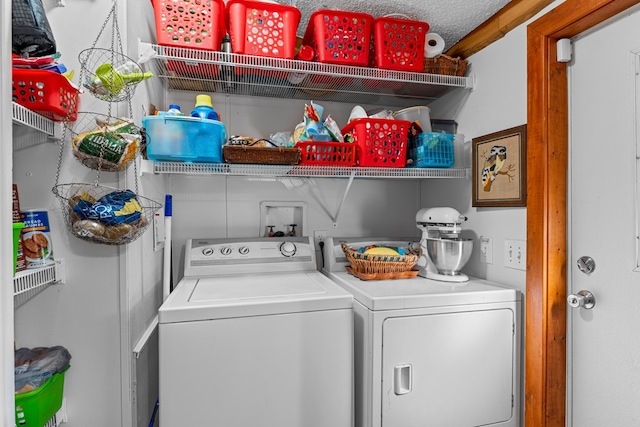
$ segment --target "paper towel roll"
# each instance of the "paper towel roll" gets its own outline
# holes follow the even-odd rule
[[[436,33],[427,33],[425,43],[425,57],[432,58],[440,54],[444,51],[445,45],[444,39],[440,35]]]

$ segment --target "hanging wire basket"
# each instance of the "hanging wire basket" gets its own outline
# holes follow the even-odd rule
[[[72,150],[74,157],[84,165],[92,169],[112,172],[124,170],[133,162],[141,150],[144,142],[141,128],[133,123],[131,119],[111,117],[107,114],[88,112],[77,112],[78,119],[74,122],[65,123],[72,140]]]
[[[131,243],[142,235],[153,219],[154,213],[162,207],[160,203],[145,197],[136,194],[130,190],[125,190],[96,184],[76,183],[69,184],[57,184],[52,190],[58,199],[67,228],[75,236],[88,242],[110,245],[119,245]]]
[[[92,94],[103,101],[116,102],[131,100],[137,84],[152,76],[151,72],[144,72],[140,66],[133,60],[125,55],[112,49],[97,48],[94,47],[81,51],[78,57],[83,78],[82,85]]]

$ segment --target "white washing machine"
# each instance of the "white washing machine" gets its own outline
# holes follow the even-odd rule
[[[159,354],[160,422],[163,427],[304,427],[351,427],[353,423],[353,296],[317,270],[313,243],[306,237],[281,238],[231,239],[190,239],[185,246],[185,276],[159,309]]]
[[[339,243],[344,240],[354,249],[374,244],[405,248],[419,245],[419,239],[327,238],[324,250],[324,273],[354,296],[355,328],[355,417],[357,427],[460,427],[483,426],[516,427],[520,425],[520,357],[521,295],[515,290],[472,278],[468,282],[455,284],[418,277],[407,279],[362,281],[346,272],[345,267],[349,264]]]

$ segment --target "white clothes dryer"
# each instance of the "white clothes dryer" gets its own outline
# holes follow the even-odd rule
[[[185,276],[159,309],[159,416],[162,427],[208,427],[212,426],[239,427],[273,426],[282,427],[351,427],[353,423],[353,329],[352,296],[317,270],[313,243],[306,237],[245,239],[190,239],[185,245]]]
[[[439,282],[421,277],[390,280],[362,280],[349,274],[345,268],[349,264],[339,242],[346,241],[354,250],[372,244],[407,248],[420,245],[417,238],[334,238],[325,239],[323,273],[354,295],[355,331],[355,417],[357,427],[422,427],[426,426],[451,427],[491,426],[514,427],[520,426],[520,364],[521,297],[519,291],[474,278],[464,283]]]

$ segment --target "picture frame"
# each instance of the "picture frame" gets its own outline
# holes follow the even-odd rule
[[[527,128],[525,124],[478,137],[472,139],[472,207],[526,207],[526,160]]]

